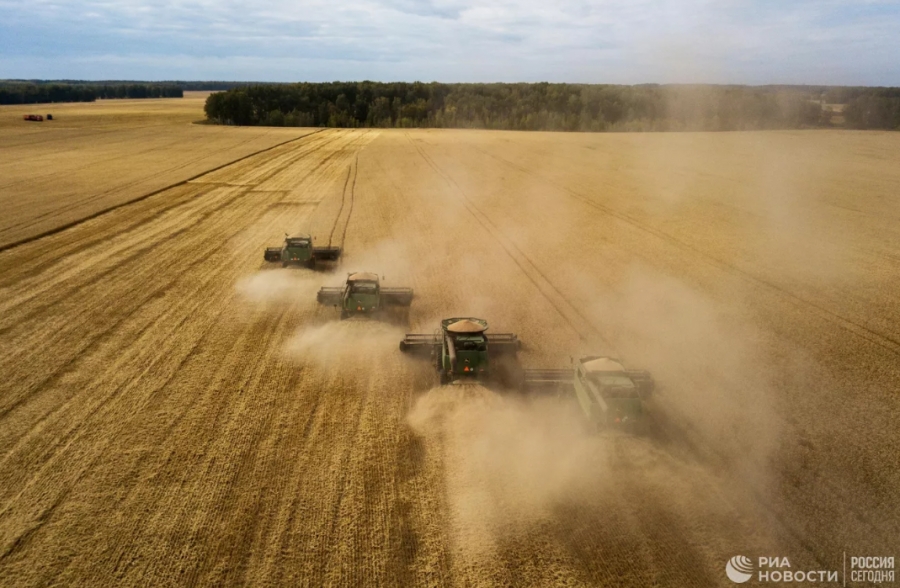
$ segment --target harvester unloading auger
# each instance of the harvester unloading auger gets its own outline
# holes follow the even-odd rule
[[[310,235],[301,233],[289,236],[285,233],[285,239],[282,247],[267,247],[264,253],[264,260],[270,262],[281,262],[283,267],[290,265],[303,265],[314,270],[319,260],[328,262],[337,260],[340,256],[342,251],[340,247],[313,247],[313,239]]]
[[[432,334],[407,334],[400,344],[400,351],[408,353],[426,354],[430,356],[440,376],[440,385],[470,381],[498,381],[507,385],[516,366],[515,359],[521,345],[517,336],[511,333],[487,334],[488,324],[485,320],[471,317],[442,319],[440,329]]]
[[[413,298],[413,288],[390,288],[382,287],[378,275],[370,272],[349,273],[345,283],[342,287],[322,287],[317,294],[317,301],[322,304],[337,306],[341,307],[341,320],[354,315],[371,315],[380,316],[390,307],[409,307]]]
[[[573,366],[567,369],[531,369],[523,371],[523,389],[531,391],[556,391],[562,394],[573,393],[586,417],[596,426],[637,426],[646,420],[644,406],[655,388],[655,383],[649,371],[626,369],[618,359],[602,356],[588,356],[573,362]]]

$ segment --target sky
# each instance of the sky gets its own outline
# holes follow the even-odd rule
[[[638,83],[699,83],[871,85],[900,85],[900,0],[600,0],[596,1],[558,0],[346,0],[0,0],[0,79],[80,79],[298,81],[370,80],[380,81]]]

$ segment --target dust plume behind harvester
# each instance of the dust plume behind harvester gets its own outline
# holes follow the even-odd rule
[[[313,243],[313,237],[304,233],[289,235],[285,234],[284,244],[280,247],[267,247],[264,253],[264,259],[268,262],[281,262],[283,268],[291,265],[300,265],[315,269],[319,262],[332,262],[338,260],[343,250],[339,247],[315,247]]]
[[[618,426],[628,428],[640,426],[646,422],[645,405],[655,387],[655,382],[648,371],[626,369],[620,360],[604,356],[587,356],[573,362],[573,366],[565,369],[529,369],[523,371],[523,389],[527,391],[556,392],[562,395],[573,394],[586,417],[595,427]]]
[[[317,301],[322,304],[340,307],[342,320],[356,315],[382,317],[390,307],[409,307],[413,299],[413,289],[396,287],[390,288],[382,287],[378,274],[370,272],[349,273],[344,285],[339,287],[322,287],[317,294]]]
[[[486,320],[470,317],[458,317],[441,320],[440,328],[432,334],[407,334],[399,345],[402,352],[429,356],[438,372],[441,385],[454,383],[479,382],[492,382],[508,385],[512,384],[518,371],[516,355],[521,346],[517,335],[510,333],[487,334],[488,324]]]

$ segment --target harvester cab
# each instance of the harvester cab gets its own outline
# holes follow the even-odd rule
[[[488,324],[485,320],[471,317],[457,317],[441,321],[440,331],[432,335],[422,334],[407,334],[400,344],[401,352],[429,353],[440,376],[441,384],[504,379],[503,370],[492,370],[492,360],[501,359],[505,356],[514,358],[520,347],[520,343],[516,335],[511,333],[487,334]]]
[[[488,353],[488,346],[485,331],[488,327],[487,322],[480,319],[464,318],[459,320],[453,319],[446,319],[441,322],[441,326],[443,337],[440,372],[443,377],[441,383],[448,383],[461,378],[485,378],[490,375]]]
[[[381,286],[378,274],[368,272],[357,272],[349,274],[343,287],[322,287],[316,296],[319,303],[341,307],[341,320],[357,314],[366,315],[378,314],[392,306],[400,306],[407,307],[411,304],[413,297],[413,290],[409,288],[385,288]]]
[[[379,310],[381,307],[379,275],[362,271],[348,276],[346,284],[342,310],[346,312],[370,312]]]
[[[523,383],[526,390],[553,390],[562,394],[573,393],[582,411],[591,422],[598,427],[613,426],[632,427],[644,421],[645,404],[654,390],[655,383],[649,372],[642,370],[627,370],[619,360],[604,356],[588,356],[577,360],[571,369],[551,369],[525,370]]]
[[[302,234],[289,235],[285,234],[285,239],[282,247],[267,247],[264,253],[264,260],[270,262],[281,262],[283,267],[290,265],[302,265],[314,269],[319,261],[336,261],[341,255],[341,247],[313,247],[313,239],[309,234]]]

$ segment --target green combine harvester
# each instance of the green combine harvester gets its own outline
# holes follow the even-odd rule
[[[413,288],[385,288],[380,285],[379,277],[376,273],[364,272],[349,273],[345,283],[343,287],[322,287],[317,294],[317,301],[322,304],[341,307],[341,320],[356,315],[382,316],[389,307],[409,307],[413,298]]]
[[[562,394],[573,392],[584,414],[597,427],[617,426],[628,428],[641,426],[646,421],[644,406],[655,388],[655,383],[649,372],[642,370],[627,370],[619,360],[603,356],[582,357],[570,369],[532,369],[523,371],[523,388],[530,391],[557,391]]]
[[[516,367],[516,355],[521,345],[517,336],[511,333],[487,334],[488,324],[485,320],[471,317],[442,319],[440,329],[432,334],[407,334],[399,345],[401,352],[430,356],[439,374],[441,384],[484,382],[492,381],[507,384]]]
[[[300,265],[315,269],[318,261],[330,262],[337,260],[340,256],[342,251],[340,247],[314,247],[312,237],[307,234],[296,234],[289,237],[286,233],[284,243],[281,247],[267,247],[264,253],[264,259],[268,262],[281,262],[283,268],[292,265]]]

